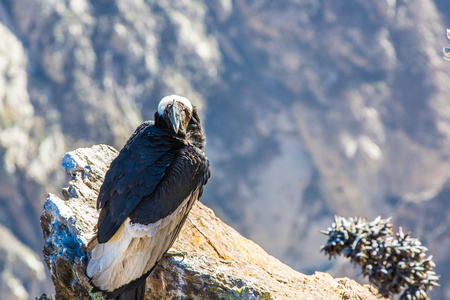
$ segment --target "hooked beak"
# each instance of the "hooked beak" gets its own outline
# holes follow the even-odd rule
[[[177,135],[180,129],[183,133],[184,132],[183,123],[182,125],[183,115],[183,111],[182,107],[179,106],[175,100],[173,100],[173,103],[169,111],[168,116],[171,123],[174,131]]]

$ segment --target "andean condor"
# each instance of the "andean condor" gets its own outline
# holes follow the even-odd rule
[[[88,246],[91,256],[87,268],[87,274],[96,290],[103,291],[109,299],[143,299],[145,291],[145,281],[158,262],[174,243],[195,201],[199,199],[210,175],[209,162],[203,151],[205,141],[196,109],[187,98],[174,95],[162,98],[154,115],[155,120],[145,122],[137,128],[118,155],[111,164],[99,193],[97,203],[97,207],[100,211],[95,235]]]

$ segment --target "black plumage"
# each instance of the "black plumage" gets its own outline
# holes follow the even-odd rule
[[[209,162],[203,151],[205,140],[202,132],[200,120],[196,110],[186,98],[174,95],[162,98],[155,116],[155,122],[147,121],[137,128],[117,157],[111,164],[99,193],[97,207],[100,211],[96,235],[89,245],[92,257],[88,264],[87,273],[96,288],[105,292],[110,298],[123,299],[143,299],[143,285],[145,290],[145,280],[159,260],[173,244],[181,229],[194,202],[199,198],[210,175]]]

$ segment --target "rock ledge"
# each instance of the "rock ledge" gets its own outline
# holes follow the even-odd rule
[[[147,281],[146,299],[380,299],[377,290],[370,286],[362,286],[354,281],[346,278],[334,279],[329,274],[317,272],[313,275],[304,275],[292,269],[266,253],[260,246],[245,238],[214,215],[213,211],[199,202],[194,206],[184,227],[172,250],[187,250],[186,259],[176,258],[163,259]],[[65,201],[51,193],[47,198],[41,220],[45,243],[43,253],[54,283],[56,292],[56,299],[104,299],[100,293],[91,293],[91,287],[85,273],[85,268],[88,257],[86,251],[87,242],[92,236],[92,229],[96,223],[97,213],[95,209],[97,194],[110,163],[119,152],[107,145],[96,145],[90,148],[81,148],[66,154],[63,159],[63,165],[68,175],[72,177],[68,187],[62,190]]]

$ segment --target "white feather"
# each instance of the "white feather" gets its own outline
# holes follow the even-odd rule
[[[196,191],[181,204],[173,213],[162,219],[154,223],[146,225],[132,223],[128,217],[124,224],[115,235],[106,243],[96,245],[91,252],[91,259],[88,264],[87,269],[87,274],[96,286],[105,291],[113,291],[119,287],[128,283],[140,277],[151,269],[159,260],[162,256],[170,247],[175,231],[176,226],[180,223],[185,214],[189,212],[193,204],[198,197],[198,191]]]
[[[192,111],[192,105],[190,101],[186,98],[181,96],[175,95],[171,95],[163,98],[162,99],[159,104],[158,107],[158,114],[162,116],[167,105],[173,103],[173,99],[174,100],[183,104],[188,108],[191,113]]]

